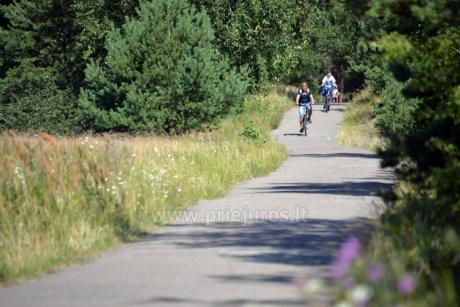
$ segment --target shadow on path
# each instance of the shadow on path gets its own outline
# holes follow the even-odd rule
[[[257,193],[292,193],[315,194],[328,194],[337,195],[360,196],[373,196],[378,194],[379,192],[387,190],[391,188],[392,184],[378,181],[360,181],[356,182],[348,181],[347,182],[335,183],[289,183],[273,184],[268,187],[255,188],[260,191]]]
[[[374,159],[378,159],[378,155],[373,153],[355,153],[335,152],[337,153],[317,154],[291,154],[290,157],[297,157],[316,158],[363,158]]]
[[[143,241],[134,244],[143,244],[145,248],[155,248],[155,244],[170,245],[185,249],[217,249],[220,256],[247,262],[280,264],[285,265],[294,265],[300,268],[305,265],[320,266],[321,274],[327,275],[328,271],[325,266],[331,264],[341,243],[352,233],[359,236],[366,230],[372,221],[362,218],[347,220],[335,220],[317,219],[293,221],[282,220],[262,221],[251,223],[233,223],[197,224],[191,225],[183,224],[168,226],[168,231],[149,235]],[[302,306],[302,302],[297,299],[261,300],[252,301],[245,298],[235,298],[227,300],[217,300],[213,299],[205,300],[189,298],[189,294],[183,294],[179,291],[176,296],[160,296],[136,303],[140,305],[156,304],[163,305],[172,305],[185,304],[189,306],[241,306],[252,303],[257,305],[272,306]],[[281,271],[255,274],[245,273],[231,273],[206,275],[215,283],[226,284],[263,284],[267,283],[283,285],[293,285],[296,281],[292,274],[285,274]]]
[[[303,265],[318,266],[331,264],[339,244],[344,241],[351,231],[360,231],[369,225],[369,220],[363,218],[348,220],[305,219],[301,220],[260,220],[255,219],[246,223],[230,223],[232,222],[205,224],[185,224],[171,225],[167,231],[150,235],[146,237],[143,243],[148,245],[152,242],[164,244],[170,244],[184,248],[197,248],[201,249],[212,248],[222,248],[222,256],[234,258],[246,261],[304,266]],[[220,276],[227,279],[240,278],[233,276]],[[269,277],[267,281],[272,281],[278,277]]]
[[[252,301],[244,299],[222,300],[210,301],[195,299],[183,299],[175,297],[160,297],[158,298],[154,298],[144,301],[137,303],[140,305],[160,305],[162,306],[170,304],[171,305],[184,304],[184,306],[244,306],[248,305],[261,306],[306,306],[298,300],[279,299],[281,300],[262,300]]]
[[[299,133],[287,133],[283,134],[283,136],[303,136],[303,134]]]

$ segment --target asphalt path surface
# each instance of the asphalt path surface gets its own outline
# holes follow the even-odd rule
[[[41,306],[45,307],[92,306],[303,306],[300,288],[305,279],[326,276],[341,243],[352,233],[362,236],[369,229],[365,226],[383,210],[376,192],[391,186],[391,173],[380,168],[378,159],[374,153],[363,149],[342,147],[336,143],[336,136],[345,107],[335,105],[328,114],[320,112],[321,106],[316,106],[308,137],[299,134],[296,108],[289,110],[273,134],[289,150],[289,157],[279,169],[268,176],[253,179],[237,184],[225,198],[201,202],[185,211],[178,220],[137,242],[128,244],[93,259],[87,264],[72,266],[19,285],[0,288],[0,306],[11,307]]]

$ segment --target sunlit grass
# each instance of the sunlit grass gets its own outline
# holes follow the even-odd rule
[[[346,110],[337,138],[338,143],[345,146],[360,147],[375,150],[382,145],[381,140],[375,127],[372,119],[373,105],[371,101],[369,89],[365,89],[357,94]]]
[[[86,136],[75,138],[57,138],[44,134],[34,137],[23,136],[10,132],[0,135],[0,153],[2,157],[0,179],[0,281],[7,282],[51,270],[57,266],[80,258],[88,253],[109,247],[118,242],[128,240],[140,232],[169,222],[170,215],[201,199],[214,198],[224,195],[232,185],[241,180],[266,174],[279,166],[286,157],[285,148],[271,139],[268,131],[277,125],[283,113],[290,104],[289,100],[273,93],[267,96],[253,96],[247,99],[243,113],[226,119],[215,129],[209,132],[198,132],[176,137],[158,136]],[[256,131],[249,134],[244,131]]]

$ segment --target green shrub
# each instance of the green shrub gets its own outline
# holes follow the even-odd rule
[[[405,98],[402,93],[403,84],[395,80],[390,80],[380,92],[381,92],[380,100],[374,111],[375,119],[375,124],[382,135],[389,137],[397,137],[407,133],[414,125],[414,114],[417,110],[418,100]]]
[[[263,138],[267,137],[266,136],[266,131],[261,128],[256,126],[252,121],[248,121],[245,126],[243,132],[240,133],[240,136],[244,139],[256,142],[264,142]]]
[[[77,131],[79,124],[79,110],[77,102],[77,98],[70,89],[59,89],[56,84],[55,75],[51,69],[22,65],[18,67],[9,70],[6,77],[0,81],[0,130],[11,129],[23,132],[33,133],[38,131],[42,131],[55,134],[68,134]]]
[[[204,12],[198,12],[184,0],[158,0],[141,4],[137,18],[128,19],[121,29],[113,29],[108,35],[106,44],[107,56],[104,63],[92,62],[86,70],[86,85],[80,96],[81,105],[86,112],[87,125],[98,131],[114,130],[125,131],[181,132],[198,127],[204,123],[212,122],[236,108],[240,107],[246,87],[239,74],[232,70],[227,62],[215,49],[213,45],[214,35],[209,19]]]

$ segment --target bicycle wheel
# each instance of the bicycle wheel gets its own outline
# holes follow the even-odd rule
[[[330,107],[332,103],[332,98],[329,94],[327,98],[326,112],[329,112],[330,111]]]

